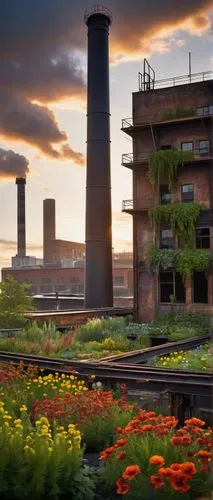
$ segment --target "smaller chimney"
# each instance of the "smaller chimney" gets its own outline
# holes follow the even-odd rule
[[[25,223],[26,225],[25,218],[25,190],[26,178],[21,177],[17,178],[16,177],[17,193],[17,256],[20,257],[25,257],[26,255],[26,230]]]
[[[56,226],[55,219],[55,199],[45,199],[43,202],[43,256],[44,264],[47,264],[52,262],[53,256],[52,258],[53,248],[53,242],[55,239],[56,235],[56,231],[55,226]]]

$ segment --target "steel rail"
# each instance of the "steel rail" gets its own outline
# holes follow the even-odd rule
[[[114,362],[118,362],[123,364],[130,363],[136,364],[145,363],[154,357],[160,357],[175,351],[188,350],[193,349],[201,345],[206,344],[210,340],[211,336],[207,334],[207,336],[192,338],[168,343],[153,347],[129,352],[122,354],[110,356],[103,358],[99,361],[102,363]]]
[[[186,371],[135,365],[131,364],[125,366],[121,364],[110,363],[106,364],[98,362],[71,361],[66,359],[56,360],[53,358],[46,358],[41,356],[21,355],[17,353],[0,352],[0,362],[5,363],[12,362],[17,365],[21,360],[25,364],[31,364],[50,372],[69,373],[78,373],[82,376],[94,375],[99,380],[111,384],[115,382],[125,382],[129,388],[139,388],[142,390],[178,393],[185,394],[206,396],[212,399],[213,379],[213,374],[208,372],[190,372]]]

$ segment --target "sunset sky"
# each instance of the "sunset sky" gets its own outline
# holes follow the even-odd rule
[[[84,242],[85,233],[85,195],[86,173],[85,164],[86,142],[86,69],[87,29],[83,22],[84,9],[95,4],[90,0],[0,0],[1,9],[0,24],[0,135],[0,268],[9,264],[11,256],[16,254],[16,195],[15,176],[27,174],[26,197],[27,231],[27,254],[42,256],[42,203],[44,198],[52,197],[56,198],[57,226],[57,238]],[[157,79],[188,74],[188,52],[192,51],[192,73],[213,70],[213,0],[106,0],[105,5],[111,9],[113,14],[113,23],[110,34],[111,138],[113,237],[113,246],[116,251],[132,250],[132,234],[131,217],[121,213],[122,200],[132,198],[132,172],[121,166],[121,155],[132,151],[131,140],[120,131],[122,118],[131,117],[131,93],[138,90],[138,71],[142,70],[142,60],[146,56],[155,70]]]

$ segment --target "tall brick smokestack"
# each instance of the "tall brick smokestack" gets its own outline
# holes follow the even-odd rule
[[[26,232],[25,209],[25,190],[26,178],[22,177],[18,177],[17,179],[16,177],[17,193],[17,256],[20,257],[25,257],[26,255]]]
[[[55,200],[53,199],[45,199],[43,202],[43,256],[44,262],[45,264],[53,262],[52,261],[52,253],[53,241],[55,240],[56,232],[55,225],[56,227],[55,218]]]
[[[84,20],[88,28],[88,79],[87,90],[88,94],[87,111],[87,174],[86,197],[86,266],[85,289],[85,306],[89,308],[104,307],[111,307],[113,303],[112,269],[111,202],[110,144],[110,109],[109,86],[109,29],[112,19],[110,11],[102,5],[97,5],[85,12]]]

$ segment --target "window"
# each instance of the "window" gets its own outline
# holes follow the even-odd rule
[[[160,248],[165,249],[170,249],[174,248],[174,242],[173,231],[170,229],[164,229],[160,231]]]
[[[172,146],[170,145],[162,145],[161,147],[160,145],[160,150],[165,150],[172,149]]]
[[[195,272],[193,278],[194,298],[194,303],[197,303],[208,304],[208,280],[204,272]]]
[[[194,142],[182,142],[181,145],[181,150],[184,151],[193,151],[194,146],[193,143]]]
[[[198,107],[197,110],[197,116],[202,116],[210,114],[212,114],[213,110],[213,106],[204,106],[202,107]]]
[[[114,286],[124,286],[124,277],[122,276],[114,276],[113,282]]]
[[[209,141],[207,140],[200,140],[199,143],[199,151],[200,155],[208,155],[209,151]]]
[[[160,186],[160,204],[163,205],[171,203],[171,192],[169,190],[168,185],[164,185]]]
[[[169,271],[165,272],[161,272],[159,277],[160,283],[160,302],[163,303],[171,303],[171,296],[175,296],[176,298],[176,302],[179,303],[185,303],[185,289],[182,278],[180,274],[173,271],[167,272]]]
[[[200,228],[196,230],[196,248],[210,249],[210,229],[208,228]]]
[[[181,201],[184,202],[193,202],[194,200],[194,185],[192,184],[185,184],[181,186]]]

